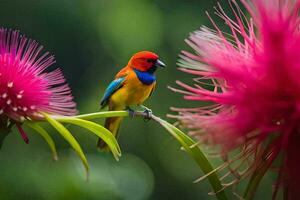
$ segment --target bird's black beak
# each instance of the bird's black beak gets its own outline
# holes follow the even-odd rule
[[[155,61],[154,66],[159,67],[163,67],[163,68],[167,66],[162,62],[162,61],[158,59],[158,60]]]

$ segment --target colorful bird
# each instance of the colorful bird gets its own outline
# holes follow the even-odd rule
[[[133,55],[126,66],[118,72],[114,79],[109,85],[105,91],[100,104],[102,109],[103,107],[108,106],[109,111],[112,111],[128,109],[131,110],[130,106],[141,106],[144,101],[152,94],[155,88],[156,82],[156,78],[154,73],[158,67],[164,67],[166,66],[163,62],[159,60],[159,56],[153,52],[147,51],[142,51]],[[118,131],[123,117],[114,117],[112,118],[107,118],[105,122],[105,127],[109,130],[117,137]],[[107,146],[105,142],[99,139],[98,144],[99,149],[106,149]],[[146,112],[150,112],[147,109]]]

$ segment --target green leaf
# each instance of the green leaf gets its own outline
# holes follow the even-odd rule
[[[57,153],[54,141],[53,140],[49,134],[48,134],[46,130],[36,123],[28,121],[26,121],[25,124],[36,131],[38,133],[42,136],[49,146],[53,156],[53,159],[56,160],[58,159]]]
[[[219,200],[227,200],[226,194],[217,174],[214,171],[214,169],[202,151],[201,151],[196,142],[180,130],[171,124],[155,116],[152,116],[152,118],[164,127],[183,147],[190,156],[196,161],[198,165],[205,174],[210,174],[207,177],[216,195]]]
[[[114,156],[116,160],[119,160],[120,155],[121,157],[121,152],[120,148],[116,139],[111,132],[102,126],[93,122],[80,119],[73,117],[65,117],[63,118],[57,119],[57,121],[73,124],[84,128],[91,131],[92,132],[106,142]]]
[[[47,114],[46,113],[42,113],[47,121],[63,136],[65,140],[69,142],[69,143],[78,155],[82,162],[84,166],[88,177],[89,171],[89,167],[88,162],[83,152],[81,147],[74,137],[72,135],[61,123],[56,120],[52,118]]]

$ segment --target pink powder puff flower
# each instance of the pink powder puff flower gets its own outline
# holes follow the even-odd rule
[[[237,178],[224,186],[235,184],[248,177],[254,177],[261,173],[265,173],[273,165],[275,159],[282,159],[278,177],[275,185],[273,197],[275,199],[279,186],[286,189],[287,199],[298,199],[298,191],[300,187],[300,164],[299,160],[300,148],[300,19],[299,14],[300,0],[265,0],[241,1],[250,15],[250,20],[243,14],[236,1],[230,0],[230,5],[234,15],[234,19],[227,17],[220,4],[216,10],[216,14],[223,19],[230,30],[229,34],[221,31],[212,19],[213,29],[203,27],[190,35],[186,42],[196,51],[195,55],[184,51],[180,56],[179,65],[182,71],[196,76],[194,85],[190,86],[179,81],[177,83],[186,90],[172,89],[184,94],[185,100],[198,101],[208,101],[212,104],[196,108],[174,109],[179,112],[179,118],[183,125],[189,129],[191,134],[202,142],[219,145],[222,149],[221,153],[226,162],[220,169],[230,168],[231,174]],[[239,148],[243,150],[234,158],[228,158],[228,152]],[[230,178],[225,176],[220,179]]]
[[[76,115],[76,105],[73,101],[70,88],[67,84],[63,75],[60,69],[52,71],[46,69],[56,62],[55,61],[54,57],[47,52],[41,55],[42,48],[36,41],[28,39],[17,31],[8,30],[4,28],[0,28],[0,121],[1,128],[4,129],[16,124],[19,131],[26,142],[28,142],[27,136],[20,126],[24,120],[38,120],[43,119],[43,115],[40,113],[45,113],[59,115]]]

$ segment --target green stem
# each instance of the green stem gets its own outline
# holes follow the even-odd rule
[[[250,179],[247,186],[246,190],[244,194],[244,199],[247,200],[251,200],[253,199],[257,189],[263,177],[267,171],[270,167],[273,162],[276,158],[279,152],[278,148],[273,144],[271,143],[265,150],[262,155],[260,163],[257,167]]]
[[[75,117],[81,119],[89,120],[101,118],[114,117],[125,117],[129,116],[128,112],[126,111],[107,111],[103,112],[99,112],[87,114],[79,115],[73,117]],[[61,118],[60,116],[59,118]]]
[[[3,142],[6,137],[10,132],[10,129],[6,127],[0,127],[0,150],[2,148]]]
[[[152,119],[157,122],[167,130],[184,148],[189,155],[196,161],[201,170],[207,175],[206,177],[209,181],[213,189],[216,196],[219,200],[227,200],[227,197],[223,187],[215,170],[205,155],[198,146],[196,142],[191,138],[176,127],[164,120],[152,115]]]
[[[185,149],[190,156],[196,161],[198,165],[205,174],[207,174],[206,178],[207,177],[216,195],[219,200],[227,200],[227,197],[223,187],[214,168],[201,150],[197,145],[195,141],[187,135],[171,124],[159,118],[152,114],[151,113],[150,118],[158,123],[166,129]],[[111,117],[128,117],[129,113],[126,111],[109,111],[105,112],[101,112],[79,115],[71,117],[57,116],[52,116],[52,118],[58,121],[64,122],[68,122],[68,120],[75,119],[73,118],[88,120]],[[133,117],[145,117],[149,118],[150,115],[146,113],[141,111],[135,111]]]

